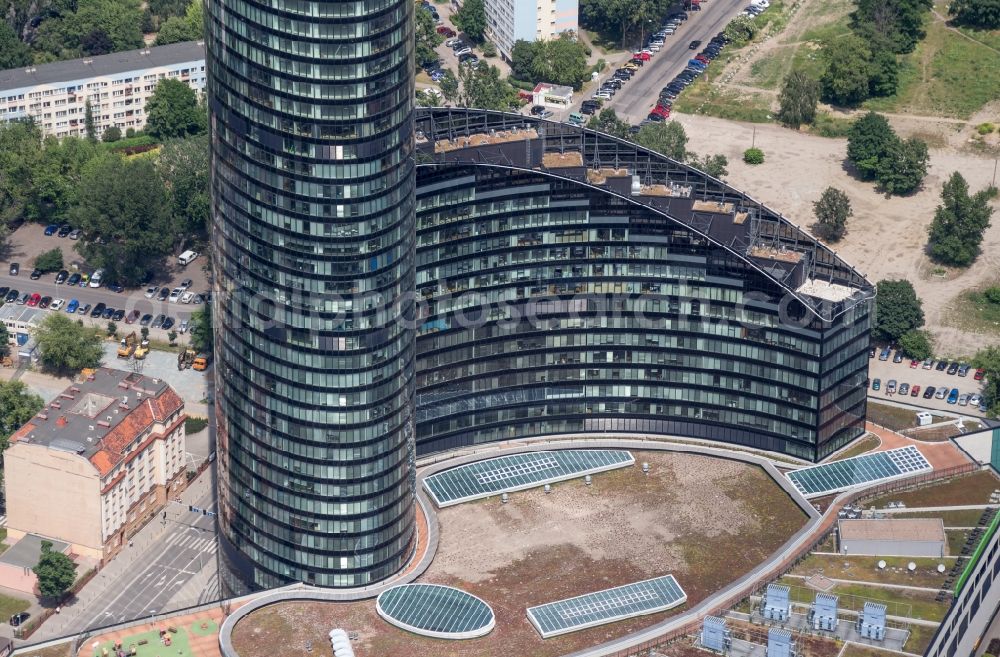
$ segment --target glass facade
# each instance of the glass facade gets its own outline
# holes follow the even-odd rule
[[[406,0],[311,1],[307,0],[213,0],[206,5],[206,46],[212,146],[220,519],[227,588],[234,592],[301,581],[322,586],[362,586],[398,572],[412,553],[414,533],[414,329],[396,319],[412,315],[415,264],[413,132],[413,3]]]
[[[469,110],[418,110],[417,287],[421,318],[417,340],[417,453],[428,453],[492,441],[566,433],[652,433],[717,440],[819,460],[863,433],[872,287],[826,249],[769,210],[719,183],[629,144],[567,126]],[[795,290],[816,275],[848,297],[832,304]],[[643,193],[658,176],[677,195],[668,199]],[[716,215],[689,212],[707,205]],[[783,260],[796,263],[784,270],[774,267]]]

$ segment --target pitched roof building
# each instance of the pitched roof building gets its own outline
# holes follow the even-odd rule
[[[154,516],[170,497],[179,493],[185,485],[185,464],[184,401],[162,380],[102,367],[81,382],[71,385],[12,436],[5,457],[5,483],[9,537],[16,540],[28,532],[65,541],[74,553],[103,560],[111,558],[137,529]]]

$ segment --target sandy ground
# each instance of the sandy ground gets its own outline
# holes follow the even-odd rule
[[[967,270],[937,276],[925,250],[928,228],[939,200],[942,183],[955,171],[961,171],[973,191],[989,186],[994,174],[994,160],[946,148],[932,148],[929,171],[921,190],[907,197],[888,197],[877,192],[872,184],[854,179],[845,161],[846,140],[812,136],[773,125],[747,124],[701,116],[677,114],[674,119],[683,124],[689,137],[689,149],[699,153],[723,153],[730,161],[727,181],[790,218],[795,223],[807,227],[814,221],[812,204],[829,185],[846,191],[854,210],[845,238],[832,247],[873,281],[903,278],[911,280],[924,304],[927,328],[935,336],[938,355],[956,357],[974,353],[978,348],[998,342],[998,334],[972,334],[948,325],[946,311],[949,304],[963,292],[994,282],[1000,278],[1000,213],[996,213],[985,235],[979,259]],[[742,152],[754,143],[765,151],[766,162],[754,167],[741,162]]]
[[[441,513],[441,541],[436,558],[421,581],[451,584],[483,598],[493,607],[498,624],[491,634],[481,639],[451,642],[427,639],[402,632],[377,619],[372,601],[343,605],[323,603],[287,603],[254,612],[234,629],[234,643],[242,657],[268,657],[282,650],[296,650],[308,640],[320,647],[329,628],[340,627],[360,634],[353,647],[360,654],[388,657],[497,657],[511,655],[551,656],[563,654],[644,628],[670,615],[666,612],[599,627],[543,641],[526,619],[525,608],[664,574],[674,573],[692,605],[759,564],[804,523],[805,517],[786,494],[757,467],[708,457],[638,452],[635,459],[651,463],[651,473],[645,477],[638,466],[595,475],[589,489],[579,480],[559,484],[547,495],[539,490],[514,493],[506,506],[495,498],[448,508]]]

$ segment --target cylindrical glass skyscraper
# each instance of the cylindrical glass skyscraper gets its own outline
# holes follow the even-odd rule
[[[206,41],[212,146],[215,285],[216,376],[221,527],[225,585],[232,592],[302,581],[320,586],[351,587],[384,579],[400,569],[412,553],[414,534],[414,334],[406,318],[412,314],[414,281],[413,44],[413,3],[409,0],[207,0]]]

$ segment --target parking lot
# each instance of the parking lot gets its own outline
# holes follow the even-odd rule
[[[961,406],[947,403],[946,399],[924,399],[923,394],[929,385],[937,389],[943,387],[950,390],[957,387],[961,394],[982,394],[983,382],[974,380],[974,368],[969,369],[967,376],[963,377],[934,369],[926,370],[920,364],[915,368],[910,367],[911,359],[905,358],[901,363],[894,363],[891,358],[886,361],[880,361],[877,356],[869,360],[869,397],[875,399],[888,399],[933,410],[941,410],[976,417],[984,417],[984,414],[972,406]],[[903,383],[920,386],[920,392],[916,398],[910,395],[888,394],[887,385],[890,380],[895,380],[898,386]],[[880,379],[880,390],[873,390],[871,386],[875,379]]]
[[[145,297],[146,288],[130,289],[117,293],[105,287],[95,288],[56,284],[56,273],[49,273],[36,280],[30,280],[35,258],[42,253],[58,247],[62,251],[66,272],[91,274],[93,270],[72,247],[77,243],[69,239],[44,235],[44,227],[37,224],[25,224],[8,238],[0,263],[0,288],[7,287],[20,293],[37,294],[63,300],[67,304],[75,298],[81,306],[103,303],[110,308],[123,311],[127,317],[133,311],[139,311],[139,317],[149,314],[155,317],[161,314],[174,319],[174,326],[169,330],[178,330],[183,320],[189,320],[192,313],[198,309],[197,305]],[[150,286],[174,288],[183,280],[190,279],[192,283],[189,289],[196,294],[209,292],[210,285],[205,265],[207,261],[202,255],[187,267],[180,267],[174,258],[166,258],[163,268],[155,272]],[[76,313],[74,317],[96,326],[104,327],[109,320]],[[166,341],[169,331],[150,326],[150,338]],[[10,274],[10,263],[19,263],[20,271],[15,277]],[[119,332],[130,326],[120,319]],[[133,325],[136,331],[140,328],[137,320]],[[51,312],[66,312],[64,308]]]

